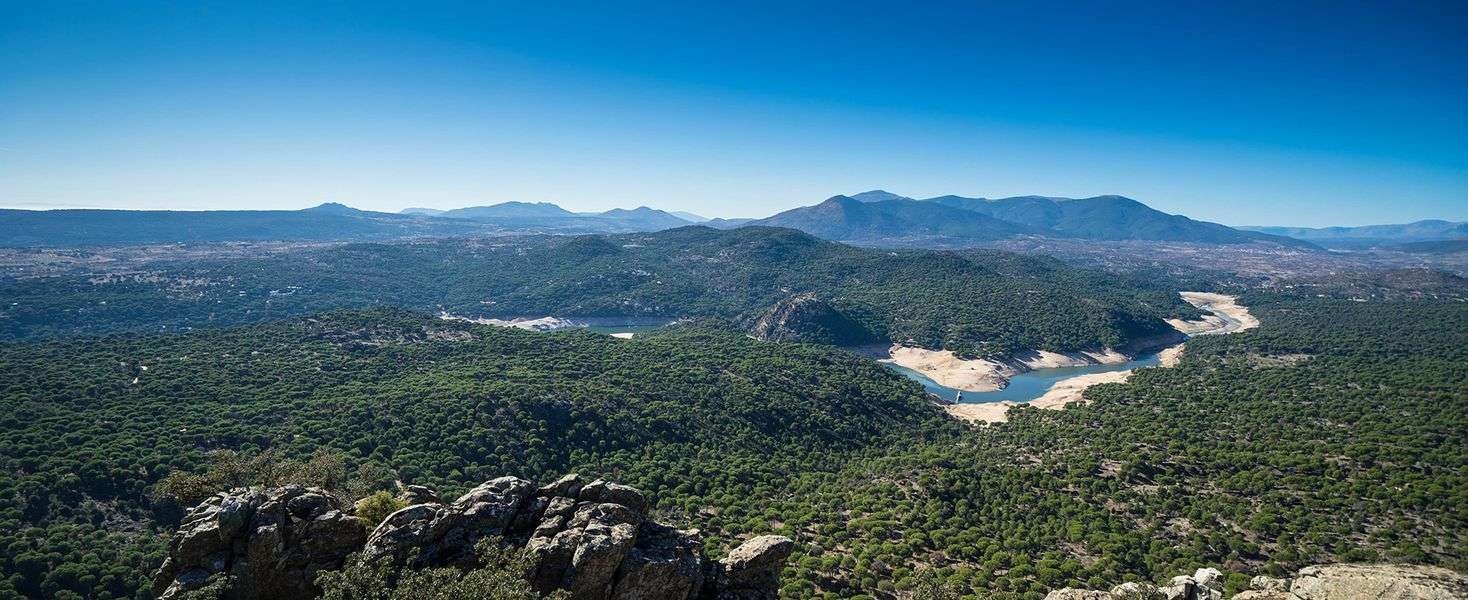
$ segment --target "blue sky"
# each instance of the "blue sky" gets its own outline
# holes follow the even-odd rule
[[[1452,3],[985,3],[464,3],[81,3],[0,1],[0,205],[25,208],[299,208],[330,200],[375,210],[476,205],[510,200],[553,201],[578,211],[647,205],[717,216],[760,216],[834,195],[880,188],[911,196],[1128,195],[1160,209],[1230,224],[1341,225],[1468,217],[1468,7]]]

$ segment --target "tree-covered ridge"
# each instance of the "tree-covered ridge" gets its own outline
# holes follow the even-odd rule
[[[308,248],[256,258],[165,262],[131,273],[74,273],[60,276],[1,280],[0,337],[18,339],[84,332],[172,330],[259,322],[333,309],[393,306],[474,316],[614,316],[713,317],[747,321],[792,294],[813,293],[859,323],[876,338],[954,350],[967,355],[1003,355],[1026,349],[1069,351],[1119,345],[1169,331],[1162,318],[1197,314],[1168,289],[1142,284],[1119,285],[1098,272],[1068,267],[1053,259],[994,252],[954,253],[860,249],[823,241],[791,230],[754,227],[728,231],[690,227],[656,233],[607,236],[502,238]]]
[[[63,590],[99,597],[133,595],[159,560],[159,530],[178,518],[177,507],[148,495],[170,470],[202,471],[209,450],[232,449],[251,454],[269,448],[301,459],[325,447],[345,452],[355,464],[389,465],[404,482],[429,484],[452,496],[483,480],[509,473],[543,480],[568,471],[613,475],[648,490],[676,515],[712,506],[698,498],[736,498],[800,472],[835,468],[853,457],[916,440],[918,431],[959,429],[927,402],[918,386],[852,354],[815,346],[762,343],[735,333],[698,326],[681,327],[637,340],[620,340],[583,331],[542,334],[445,321],[410,313],[378,311],[334,314],[267,325],[170,336],[116,336],[0,346],[0,442],[6,449],[0,464],[8,475],[0,484],[0,548],[5,548],[0,587],[36,597],[58,597]]]
[[[1017,409],[1007,424],[987,428],[950,446],[935,444],[865,463],[834,478],[815,476],[808,480],[813,492],[772,509],[797,531],[807,553],[788,580],[787,595],[802,597],[833,591],[843,595],[909,588],[922,570],[961,589],[1005,597],[1039,598],[1048,590],[1066,586],[1101,587],[1132,578],[1157,582],[1184,570],[1221,564],[1238,590],[1251,573],[1279,574],[1316,562],[1387,561],[1428,562],[1468,571],[1468,407],[1468,306],[1458,302],[1365,303],[1250,294],[1244,299],[1264,325],[1243,334],[1195,338],[1178,368],[1141,370],[1127,383],[1098,386],[1087,393],[1096,403],[1060,411]]]
[[[1244,573],[1282,572],[1320,561],[1405,560],[1468,569],[1468,438],[1468,304],[1440,301],[1366,302],[1251,294],[1243,298],[1264,325],[1243,334],[1194,338],[1177,368],[1142,370],[1126,384],[1093,387],[1094,404],[1057,411],[1018,409],[1009,423],[971,430],[939,416],[915,385],[855,356],[810,345],[764,343],[699,325],[623,342],[582,331],[536,334],[442,321],[396,312],[351,313],[178,336],[120,336],[0,345],[0,467],[12,475],[0,483],[0,548],[6,549],[0,586],[38,597],[132,595],[160,554],[160,528],[177,518],[176,508],[145,493],[171,469],[200,472],[208,449],[275,450],[301,460],[326,447],[452,494],[489,476],[511,473],[540,478],[568,470],[625,481],[649,492],[662,519],[704,529],[714,553],[752,534],[780,533],[800,543],[784,577],[786,597],[888,596],[935,578],[984,596],[1035,600],[1063,585],[1101,587],[1127,579],[1159,580],[1203,565],[1224,567],[1236,589]]]

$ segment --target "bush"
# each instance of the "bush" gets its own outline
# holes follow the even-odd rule
[[[356,516],[369,531],[374,529],[390,515],[398,510],[407,506],[406,502],[398,499],[386,491],[378,491],[356,502]]]

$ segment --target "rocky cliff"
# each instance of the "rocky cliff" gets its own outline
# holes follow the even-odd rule
[[[762,313],[749,324],[750,335],[760,340],[817,343],[843,346],[858,345],[875,341],[876,337],[862,325],[837,309],[828,302],[811,293],[795,295],[780,301]]]
[[[364,560],[384,562],[395,569],[431,567],[476,567],[474,547],[481,539],[494,538],[523,550],[536,567],[526,577],[538,592],[565,590],[576,600],[763,600],[777,598],[779,574],[794,545],[790,539],[767,535],[749,540],[718,562],[705,557],[697,531],[681,531],[649,519],[646,497],[633,487],[570,475],[543,487],[512,476],[487,481],[452,502],[442,503],[434,491],[412,485],[403,496],[413,504],[395,512],[368,534],[348,505],[324,490],[294,486],[223,491],[190,510],[173,540],[168,557],[154,579],[154,592],[163,600],[178,598],[207,584],[222,586],[224,598],[247,600],[315,598],[321,591],[314,584],[317,573],[341,568],[350,554],[359,553]]]
[[[1468,577],[1443,568],[1417,565],[1371,564],[1335,564],[1310,566],[1300,570],[1292,579],[1256,576],[1250,581],[1250,589],[1233,595],[1236,600],[1468,600]],[[1136,583],[1125,583],[1104,591],[1064,588],[1050,592],[1045,600],[1221,600],[1224,593],[1223,577],[1217,569],[1198,569],[1194,574],[1174,577],[1167,586],[1159,587]]]

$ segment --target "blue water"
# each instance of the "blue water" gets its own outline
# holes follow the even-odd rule
[[[1078,375],[1130,370],[1135,368],[1156,366],[1160,364],[1159,354],[1154,353],[1141,356],[1125,363],[1110,365],[1095,365],[1038,369],[1020,374],[1011,378],[1008,386],[1004,389],[990,392],[962,391],[963,403],[984,403],[1002,401],[1024,402],[1038,398],[1057,382]],[[959,390],[939,385],[925,375],[904,367],[884,362],[885,366],[923,385],[927,391],[949,401],[956,398]]]

